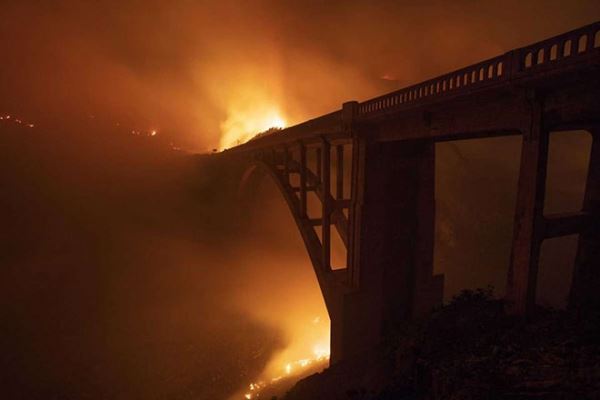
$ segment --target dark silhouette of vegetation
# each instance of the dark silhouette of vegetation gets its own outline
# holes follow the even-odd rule
[[[282,128],[276,127],[272,127],[268,129],[257,134],[250,139],[251,140],[255,140],[259,138],[273,134],[282,131]]]
[[[493,287],[482,289],[464,290],[448,304],[436,310],[426,319],[406,324],[403,328],[391,333],[378,354],[340,364],[302,381],[288,393],[286,400],[307,399],[388,400],[395,399],[527,399],[532,398],[555,399],[583,399],[600,398],[600,313],[591,310],[585,314],[541,308],[533,319],[525,320],[507,315],[504,310],[504,302],[493,297]]]

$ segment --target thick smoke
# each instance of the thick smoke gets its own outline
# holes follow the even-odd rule
[[[240,237],[219,225],[228,223],[226,211],[209,204],[219,196],[207,169],[199,174],[196,162],[150,140],[136,137],[112,137],[89,126],[80,126],[97,137],[77,137],[78,133],[29,130],[2,131],[3,187],[2,309],[3,393],[8,398],[132,398],[224,398],[246,380],[250,380],[284,339],[278,330],[246,315],[231,301],[231,294],[245,287],[235,280],[244,265],[229,252]]]
[[[205,151],[219,146],[223,127],[259,106],[276,106],[292,123],[339,108],[344,100],[368,98],[598,19],[600,14],[595,1],[487,2],[326,2],[314,1],[182,2],[144,1],[91,3],[68,1],[46,2],[3,2],[0,17],[0,114],[12,114],[36,123],[30,130],[0,124],[0,202],[3,212],[0,233],[2,386],[7,398],[225,398],[254,379],[278,352],[302,335],[303,327],[325,312],[308,260],[291,218],[272,185],[265,183],[251,226],[239,224],[236,204],[208,162],[171,150],[172,145],[193,151]],[[504,253],[464,253],[451,244],[466,238],[498,239],[490,228],[513,210],[509,193],[491,214],[463,214],[470,209],[452,195],[459,188],[475,201],[473,186],[499,181],[473,173],[482,169],[469,161],[481,151],[499,155],[499,147],[515,156],[512,141],[439,149],[440,161],[458,171],[441,177],[439,237],[443,238],[442,254],[455,259],[440,268],[449,274],[449,290],[503,280]],[[516,167],[501,158],[490,163],[508,188]],[[466,259],[490,263],[494,268],[480,270]],[[155,130],[157,137],[131,135],[131,131]],[[510,220],[500,227],[503,238],[510,234]]]
[[[460,2],[432,1],[418,3],[391,1],[370,2],[272,1],[180,2],[176,4],[161,1],[81,2],[64,0],[46,3],[34,1],[3,2],[0,20],[0,46],[3,61],[0,65],[0,110],[20,114],[37,120],[46,119],[62,120],[75,116],[101,115],[132,129],[159,129],[173,134],[175,142],[189,149],[204,150],[218,146],[221,126],[228,119],[247,111],[249,105],[275,104],[291,123],[334,110],[349,99],[361,100],[498,54],[509,49],[597,20],[600,15],[596,1],[544,1],[523,3],[518,1]]]

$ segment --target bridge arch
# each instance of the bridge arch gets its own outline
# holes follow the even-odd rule
[[[310,219],[301,204],[302,200],[298,196],[299,189],[292,186],[289,179],[289,172],[266,160],[254,159],[247,163],[241,175],[237,192],[238,198],[245,200],[256,195],[255,191],[258,187],[262,178],[267,177],[274,183],[283,198],[301,236],[319,285],[330,316],[333,311],[336,296],[345,281],[345,270],[332,270],[323,257],[323,247],[331,245],[321,240],[314,227],[324,224],[316,219]],[[324,197],[330,195],[317,188],[319,179],[316,174],[306,168],[305,173],[315,190],[316,196],[321,203]],[[291,158],[287,162],[290,170],[298,170],[301,165]],[[344,229],[346,222],[340,221],[334,225],[337,229]],[[340,215],[346,217],[340,212],[335,212],[336,217],[340,220]],[[339,235],[346,240],[346,235]]]

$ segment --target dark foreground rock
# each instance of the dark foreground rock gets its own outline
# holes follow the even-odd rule
[[[340,364],[300,381],[286,396],[286,400],[328,400],[449,399],[600,399],[600,313],[592,311],[576,314],[571,312],[540,309],[537,315],[528,321],[506,316],[503,302],[492,298],[491,290],[464,291],[448,305],[436,311],[426,320],[413,323],[389,334],[389,339],[376,353]]]

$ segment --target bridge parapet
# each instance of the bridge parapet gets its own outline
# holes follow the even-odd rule
[[[392,110],[396,111],[409,108],[426,103],[434,99],[437,100],[444,99],[469,92],[496,84],[507,79],[506,67],[507,63],[507,56],[503,55],[458,70],[405,88],[399,90],[395,92],[359,103],[359,116],[367,116]]]
[[[359,115],[363,117],[390,112],[395,112],[431,102],[445,100],[456,96],[468,94],[482,89],[500,85],[509,81],[533,77],[539,72],[562,68],[569,64],[584,62],[592,56],[597,56],[600,51],[600,21],[592,24],[504,54],[411,86],[399,90],[361,103],[359,107]]]
[[[597,55],[600,48],[600,22],[592,24],[513,51],[515,55],[511,60],[513,65],[512,72],[513,78],[520,78],[530,76],[541,71],[556,68],[561,68],[568,64],[581,62],[593,55]]]

